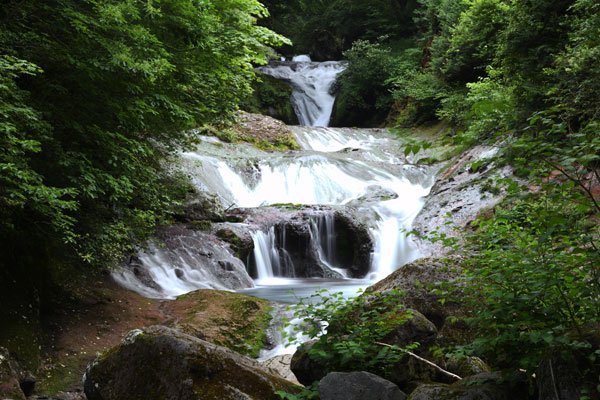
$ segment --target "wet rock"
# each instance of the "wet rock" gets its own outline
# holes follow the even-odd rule
[[[336,235],[336,254],[338,255],[339,265],[346,266],[349,271],[351,277],[358,278],[362,278],[366,276],[371,267],[371,256],[374,250],[374,243],[369,228],[366,223],[357,218],[348,211],[337,211],[335,215],[334,223]]]
[[[227,349],[207,342],[166,327],[155,326],[130,332],[122,343],[96,359],[88,368],[84,377],[84,389],[88,400],[153,399],[206,400],[277,399],[276,390],[294,391],[298,388],[290,383],[265,371],[257,362]]]
[[[178,216],[178,219],[182,222],[205,221],[210,221],[217,222],[224,221],[224,210],[220,200],[215,194],[214,194],[197,190],[185,206],[182,211]]]
[[[20,386],[20,368],[16,362],[10,356],[9,352],[4,348],[0,348],[0,399],[4,399],[25,400],[26,396]]]
[[[483,211],[492,208],[501,201],[505,194],[502,190],[495,188],[494,179],[506,177],[512,175],[512,170],[509,166],[499,167],[494,163],[493,158],[498,151],[499,147],[487,146],[475,146],[451,161],[448,167],[439,174],[435,184],[426,200],[423,208],[413,223],[413,228],[423,236],[436,232],[461,241],[461,231]],[[420,251],[424,256],[443,256],[451,250],[439,242],[433,243],[425,239],[416,241]],[[472,169],[474,165],[485,165],[485,168]]]
[[[139,262],[114,273],[113,277],[124,286],[148,297],[169,298],[182,293],[182,286],[189,291],[201,288],[228,289],[234,290],[253,287],[254,283],[246,271],[246,267],[242,261],[232,255],[229,249],[229,245],[208,232],[198,232],[181,225],[175,225],[162,229],[158,237],[163,242],[158,245],[151,245],[147,251],[139,253]],[[173,294],[173,287],[180,291]]]
[[[382,201],[390,200],[398,198],[398,194],[390,189],[375,185],[373,185],[366,188],[366,194],[348,203],[349,206],[360,207],[365,206],[363,205],[378,203]]]
[[[289,354],[275,356],[269,359],[261,362],[263,366],[275,374],[279,375],[283,378],[296,384],[300,384],[290,367],[291,365],[292,356],[293,355]]]
[[[215,227],[216,228],[215,235],[229,244],[235,256],[241,260],[246,262],[253,251],[254,245],[250,231],[251,227],[245,224],[239,224],[230,223],[226,224],[220,224]]]
[[[323,261],[322,255],[329,265],[347,270],[350,277],[364,277],[370,269],[371,254],[373,250],[373,242],[368,225],[352,211],[343,211],[336,207],[326,206],[302,206],[290,204],[247,210],[246,224],[267,233],[272,226],[275,230],[275,246],[279,253],[279,264],[286,268],[284,276],[308,277],[321,277],[340,278],[339,274],[328,267]],[[254,257],[250,256],[248,265],[251,275],[256,268]],[[326,218],[331,229],[326,233],[325,222]],[[331,246],[329,253],[325,248]]]
[[[321,400],[337,400],[341,399],[348,400],[402,400],[406,399],[406,395],[394,383],[368,372],[361,371],[352,373],[333,372],[324,377],[319,383],[319,394]]]

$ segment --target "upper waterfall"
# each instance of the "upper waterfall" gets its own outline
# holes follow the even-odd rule
[[[337,75],[345,69],[346,63],[338,61],[318,62],[312,62],[309,56],[304,55],[294,57],[293,61],[273,61],[268,66],[260,67],[259,71],[275,78],[284,80],[290,83],[294,89],[292,95],[291,101],[301,125],[310,126],[328,126],[331,116],[335,99],[331,89],[336,79]]]

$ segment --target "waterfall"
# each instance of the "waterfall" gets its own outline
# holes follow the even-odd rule
[[[268,232],[258,231],[253,233],[252,236],[254,247],[253,254],[256,267],[256,282],[260,284],[267,284],[271,282],[276,282],[276,278],[294,278],[296,274],[293,262],[286,249],[286,243],[285,230],[281,231],[278,238],[275,232],[275,227],[271,227]]]
[[[267,75],[289,82],[293,88],[291,100],[301,125],[308,126],[328,126],[333,108],[335,97],[331,92],[332,86],[336,79],[337,75],[345,69],[346,63],[337,61],[319,62],[312,62],[309,56],[297,56],[291,61],[275,61],[264,67],[257,69]]]

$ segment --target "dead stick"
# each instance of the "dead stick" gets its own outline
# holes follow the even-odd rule
[[[450,372],[445,370],[436,364],[409,351],[400,349],[400,350],[416,359],[433,367],[444,374],[449,376],[457,380],[461,380],[463,379],[459,376]],[[388,344],[379,342],[375,342],[375,344],[382,346],[393,348],[397,348],[396,347]]]

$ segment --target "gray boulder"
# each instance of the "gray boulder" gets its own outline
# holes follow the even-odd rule
[[[261,364],[270,371],[282,377],[287,380],[299,385],[299,383],[295,376],[290,367],[291,363],[292,355],[290,354],[282,354],[261,362]]]
[[[371,373],[362,371],[349,373],[335,372],[330,373],[319,382],[319,394],[321,400],[402,400],[406,399],[406,395],[394,383]]]
[[[225,213],[220,200],[215,194],[201,191],[197,191],[184,207],[181,213],[178,217],[182,222],[205,221],[210,221],[217,222],[224,221],[225,217]]]
[[[88,400],[142,400],[176,399],[181,400],[229,400],[252,399],[261,400],[278,399],[276,391],[296,392],[298,387],[279,377],[272,375],[262,368],[258,362],[229,350],[175,330],[160,325],[130,332],[120,344],[99,357],[88,367],[84,377],[84,390]]]

